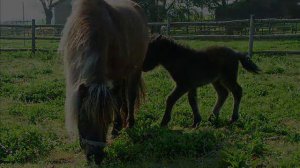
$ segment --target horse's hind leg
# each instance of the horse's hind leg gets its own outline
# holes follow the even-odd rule
[[[222,85],[220,82],[215,82],[214,81],[213,86],[217,93],[217,101],[214,107],[213,111],[213,115],[218,119],[220,111],[226,100],[228,96],[228,94],[229,94],[227,89],[223,86]]]
[[[234,99],[234,104],[233,113],[231,119],[231,123],[232,123],[238,120],[239,116],[239,109],[240,103],[242,96],[242,89],[240,85],[235,81],[228,81],[224,82],[225,86],[232,92]]]
[[[191,90],[188,93],[188,97],[189,103],[191,107],[193,112],[194,120],[192,127],[198,127],[201,121],[201,117],[199,111],[197,100],[197,92],[196,88]]]
[[[139,100],[138,99],[140,88],[141,86],[142,88],[140,81],[141,83],[141,73],[137,73],[136,75],[133,75],[129,81],[128,86],[128,92],[127,90],[128,98],[128,104],[127,109],[128,107],[127,123],[126,127],[129,128],[133,127],[135,122],[134,116],[135,108],[135,107]]]
[[[161,125],[162,127],[166,127],[169,122],[171,119],[171,115],[172,109],[177,100],[185,93],[187,92],[187,90],[181,87],[179,87],[177,86],[171,94],[171,95],[168,96],[166,103],[166,108],[164,116],[162,120]]]
[[[112,134],[113,138],[117,136],[119,134],[119,130],[120,132],[122,128],[122,120],[121,113],[120,113],[122,109],[123,102],[121,101],[123,100],[122,97],[121,88],[120,86],[116,86],[113,91],[115,99],[116,106],[116,110],[114,112],[114,121],[113,125]]]

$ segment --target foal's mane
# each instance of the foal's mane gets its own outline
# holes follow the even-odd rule
[[[163,44],[164,47],[167,47],[168,50],[179,51],[183,51],[189,53],[195,53],[199,51],[196,50],[191,48],[187,45],[177,42],[173,39],[166,36],[160,35],[159,36],[155,35],[154,34],[154,38],[152,35],[151,42],[152,43],[159,43]]]

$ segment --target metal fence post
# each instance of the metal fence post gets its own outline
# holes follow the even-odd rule
[[[254,22],[254,15],[251,15],[250,17],[250,21],[249,36],[249,43],[248,56],[251,57],[252,57],[253,53],[253,49],[254,37],[254,31],[255,27]]]
[[[32,19],[32,53],[35,54],[36,48],[36,28],[35,19]]]

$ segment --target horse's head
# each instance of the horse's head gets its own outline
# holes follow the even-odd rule
[[[81,84],[78,89],[79,97],[79,103],[78,124],[78,128],[81,148],[85,151],[86,156],[89,161],[93,161],[97,164],[100,164],[103,159],[105,155],[103,150],[106,144],[106,136],[108,125],[111,120],[111,113],[113,108],[111,99],[112,100],[107,87],[99,84],[92,84],[88,86],[84,84]]]
[[[168,41],[167,38],[161,35],[153,35],[148,45],[148,48],[146,56],[144,61],[143,68],[144,73],[153,69],[161,63],[161,58],[168,53],[166,53]]]

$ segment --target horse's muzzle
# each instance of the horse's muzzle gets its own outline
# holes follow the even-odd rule
[[[91,163],[95,163],[96,165],[100,165],[103,160],[105,156],[104,147],[98,147],[87,145],[86,144],[86,148],[85,151],[87,160],[89,164]]]

